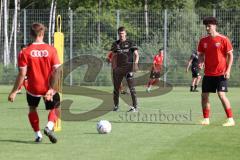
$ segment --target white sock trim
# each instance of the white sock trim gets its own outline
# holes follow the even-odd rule
[[[43,137],[41,132],[40,131],[36,131],[38,132],[35,132],[35,137],[37,138],[38,137],[42,138]]]
[[[53,130],[54,126],[54,122],[50,121],[49,120],[46,126],[50,129],[48,130]]]

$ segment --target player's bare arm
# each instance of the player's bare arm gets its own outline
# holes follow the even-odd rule
[[[139,55],[138,50],[136,50],[134,51],[135,59],[135,63],[138,64],[139,60]]]
[[[186,71],[187,73],[189,69],[189,67],[190,67],[192,62],[192,58],[190,58],[187,64]]]
[[[21,67],[20,69],[19,67],[19,72],[16,79],[14,86],[8,97],[8,101],[13,102],[15,98],[19,87],[23,82],[27,72],[27,67]]]
[[[199,68],[202,69],[204,64],[204,60],[205,58],[204,54],[199,52],[198,54],[199,58],[198,63],[199,61]]]
[[[138,50],[136,50],[134,51],[135,59],[134,64],[135,70],[138,70],[139,56]]]
[[[233,61],[233,52],[231,51],[230,50],[227,54],[227,65],[228,63],[227,69],[224,76],[225,76],[225,78],[229,79],[230,78],[230,74]]]
[[[61,74],[61,68],[58,66],[54,66],[56,67],[53,67],[52,73],[50,79],[49,86],[50,84],[49,89],[45,95],[45,97],[44,95],[45,100],[50,101],[48,100],[52,101],[53,99],[53,95],[57,92],[55,91],[59,89],[54,86],[57,86],[57,82],[59,78],[59,77]]]

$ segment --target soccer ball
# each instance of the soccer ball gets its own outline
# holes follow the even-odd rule
[[[111,123],[109,121],[105,120],[100,120],[97,124],[97,130],[99,134],[106,134],[111,132],[112,126],[111,128]]]

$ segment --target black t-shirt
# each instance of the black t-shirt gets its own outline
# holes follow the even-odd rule
[[[192,68],[198,68],[198,55],[195,51],[194,54],[193,52],[190,58],[192,59]]]
[[[127,67],[131,67],[134,61],[134,51],[137,50],[137,47],[133,41],[126,39],[128,40],[126,40],[122,42],[119,40],[115,41],[112,45],[111,50],[113,53],[113,58],[112,58],[114,62],[112,63],[116,63],[115,66],[118,67],[123,68]]]

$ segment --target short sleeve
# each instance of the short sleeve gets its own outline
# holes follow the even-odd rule
[[[27,67],[28,63],[26,55],[23,50],[21,50],[18,55],[18,67],[20,68]]]
[[[227,37],[226,39],[226,43],[225,47],[226,49],[226,53],[227,53],[233,50],[233,48],[231,43],[229,39]]]
[[[133,42],[131,42],[131,47],[132,51],[138,50],[137,45]]]
[[[203,53],[204,53],[203,40],[201,39],[198,45],[198,50],[197,48],[198,52]]]
[[[191,60],[194,59],[194,55],[192,53],[190,57]]]
[[[52,63],[53,68],[54,67],[59,67],[57,66],[61,65],[58,57],[57,51],[54,47],[53,50],[52,62],[51,60]]]

